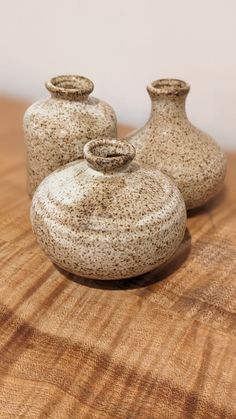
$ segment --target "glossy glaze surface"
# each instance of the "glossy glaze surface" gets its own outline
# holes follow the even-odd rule
[[[89,96],[94,87],[92,81],[82,76],[72,76],[68,75],[55,77],[46,83],[46,87],[51,94],[51,97],[38,101],[28,108],[25,114],[24,119],[25,142],[27,151],[28,183],[28,191],[31,196],[41,181],[50,173],[62,165],[75,160],[83,156],[83,146],[91,139],[97,138],[116,137],[116,117],[114,112],[110,105],[96,98]]]
[[[71,163],[57,170],[46,178],[37,189],[32,202],[31,217],[34,232],[40,245],[49,257],[58,265],[68,271],[87,278],[106,279],[116,279],[132,277],[150,271],[171,257],[180,244],[184,236],[186,221],[186,210],[182,196],[172,180],[157,170],[145,169],[132,161],[136,152],[130,144],[112,140],[90,141],[85,147],[84,152],[86,160]]]
[[[147,88],[149,94],[152,102],[152,109],[150,118],[144,127],[134,132],[126,138],[128,141],[135,146],[137,153],[136,160],[140,163],[152,167],[157,168],[173,178],[183,195],[187,209],[198,207],[203,205],[219,191],[222,186],[224,180],[226,168],[226,160],[224,155],[220,148],[212,138],[191,124],[187,117],[185,110],[185,101],[190,88],[188,84],[182,81],[173,79],[163,79],[152,82]]]

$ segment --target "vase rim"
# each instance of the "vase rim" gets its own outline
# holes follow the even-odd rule
[[[150,83],[147,87],[148,93],[149,93],[151,97],[155,98],[161,95],[167,95],[180,96],[185,95],[189,92],[190,88],[190,85],[186,82],[182,80],[177,79],[165,78],[167,79],[162,79],[156,80]]]
[[[103,139],[99,140],[92,140],[87,143],[84,147],[84,157],[87,161],[90,167],[98,171],[105,172],[111,172],[124,167],[128,164],[134,159],[135,155],[135,148],[129,143],[125,141],[113,139]]]
[[[93,82],[89,79],[83,76],[77,75],[61,75],[52,78],[45,83],[47,90],[52,94],[62,98],[73,99],[86,97],[93,91],[94,87]]]

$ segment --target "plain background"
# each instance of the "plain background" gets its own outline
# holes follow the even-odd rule
[[[150,101],[145,88],[148,82],[160,78],[170,77],[184,79],[192,85],[187,104],[188,115],[194,124],[211,134],[225,148],[236,148],[236,0],[230,0],[96,0],[0,0],[0,94],[7,94],[32,101],[47,95],[43,82],[53,76],[66,73],[79,74],[90,77],[95,83],[94,95],[107,101],[114,107],[119,121],[135,126],[141,126],[149,116]]]

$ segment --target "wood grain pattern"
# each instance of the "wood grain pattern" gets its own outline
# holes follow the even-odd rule
[[[236,417],[236,188],[236,154],[229,154],[227,179],[224,191],[204,209],[190,213],[188,228],[183,244],[171,262],[158,270],[142,277],[128,281],[98,282],[75,277],[58,270],[44,255],[35,242],[29,222],[29,210],[30,202],[26,194],[23,140],[21,125],[25,104],[2,98],[0,102],[0,267],[0,418],[232,418]]]

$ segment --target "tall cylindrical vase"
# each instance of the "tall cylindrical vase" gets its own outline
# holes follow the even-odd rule
[[[190,89],[189,85],[183,81],[172,79],[163,79],[152,82],[147,88],[149,94],[152,102],[152,109],[150,118],[144,127],[130,134],[127,139],[136,149],[136,158],[139,163],[149,166],[157,168],[174,179],[176,183],[183,195],[187,209],[202,206],[218,192],[221,187],[224,180],[226,168],[226,160],[224,155],[220,148],[212,138],[192,125],[188,119],[185,110],[185,103],[187,95]]]
[[[85,144],[92,139],[109,138],[116,137],[116,117],[112,108],[106,103],[89,95],[93,90],[93,82],[84,77],[80,76],[65,75],[53,78],[46,83],[46,87],[51,94],[51,97],[38,101],[28,108],[24,117],[24,123],[25,139],[27,154],[28,191],[31,197],[39,184],[48,174],[62,165],[75,160],[83,156],[83,148]]]

